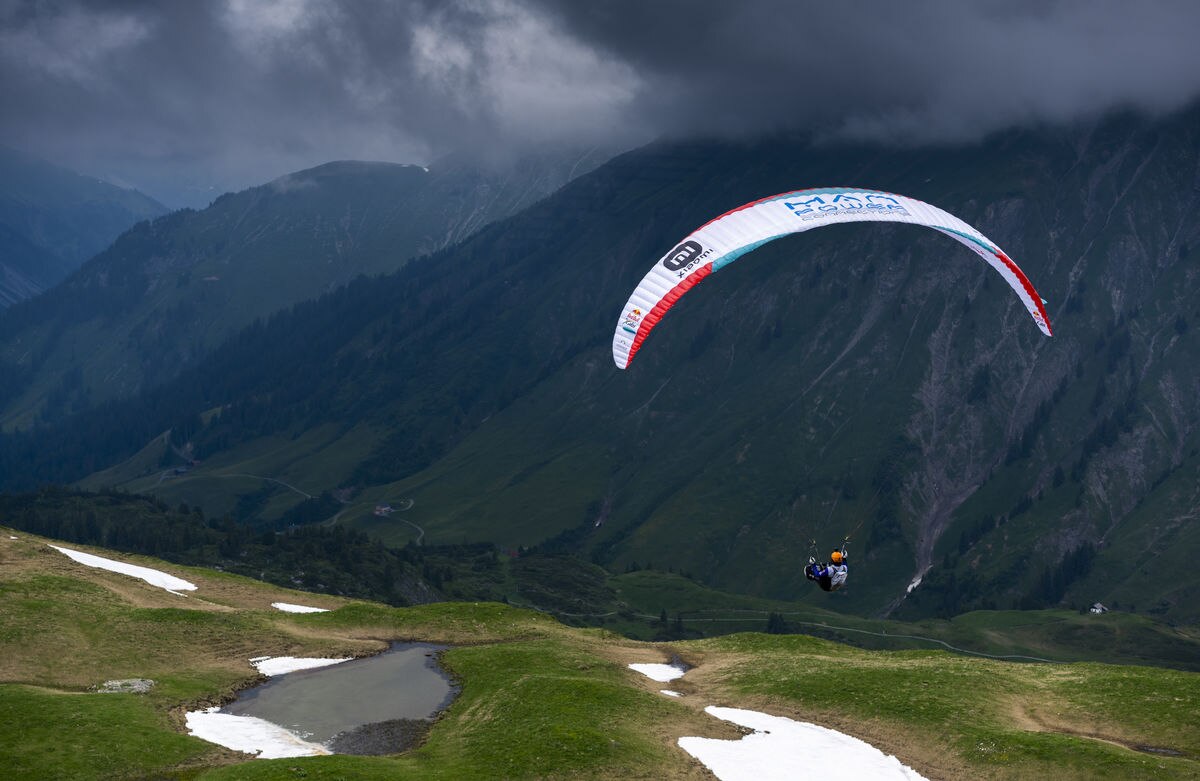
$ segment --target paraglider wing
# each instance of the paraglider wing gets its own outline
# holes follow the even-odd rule
[[[626,369],[648,334],[680,297],[704,278],[765,243],[784,236],[832,224],[867,221],[910,223],[933,228],[965,244],[999,272],[1028,310],[1037,326],[1049,337],[1052,333],[1042,300],[1020,268],[992,242],[969,225],[937,207],[912,198],[886,192],[848,188],[822,188],[789,192],[752,202],[725,213],[696,230],[653,265],[631,295],[617,323],[613,341],[613,357],[618,368]]]

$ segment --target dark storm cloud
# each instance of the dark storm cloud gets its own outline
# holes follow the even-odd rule
[[[187,180],[197,186],[242,186],[339,157],[420,162],[458,148],[498,153],[517,143],[540,143],[574,137],[584,142],[618,117],[615,108],[626,103],[632,74],[623,65],[607,63],[557,34],[521,6],[495,2],[458,4],[304,0],[148,3],[120,2],[0,2],[0,142],[91,172],[162,191],[162,179]]]
[[[1065,121],[1124,105],[1155,110],[1177,107],[1200,93],[1199,3],[1188,2],[1128,3],[1102,2],[809,2],[484,0],[386,2],[382,0],[224,0],[220,2],[114,2],[0,0],[0,141],[82,170],[180,197],[180,183],[225,190],[339,157],[422,162],[457,148],[498,155],[548,143],[630,145],[661,135],[744,133],[794,127],[913,143],[968,138],[1018,123]]]
[[[138,178],[163,169],[201,185],[246,173],[256,179],[280,163],[328,147],[333,140],[372,149],[390,129],[354,91],[365,91],[361,62],[351,53],[335,62],[328,56],[340,36],[349,44],[355,31],[344,27],[355,18],[328,20],[316,8],[278,3],[273,14],[238,13],[238,4],[184,3],[171,4],[69,3],[9,6],[6,11],[0,49],[5,74],[0,101],[16,110],[3,113],[3,140],[36,152],[108,175]]]
[[[1014,124],[1069,121],[1124,106],[1158,112],[1179,107],[1200,94],[1200,3],[1184,0],[1138,3],[1097,0],[861,2],[672,2],[537,0],[572,36],[631,65],[645,81],[634,110],[651,117],[652,127],[679,133],[708,130],[753,132],[774,127],[822,127],[826,132],[914,142],[970,139]]]

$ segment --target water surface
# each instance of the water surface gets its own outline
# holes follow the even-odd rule
[[[326,743],[341,733],[351,732],[367,725],[400,720],[420,721],[429,719],[448,706],[457,692],[450,680],[438,667],[435,654],[446,647],[421,643],[396,644],[381,654],[318,669],[299,671],[276,677],[266,683],[242,693],[237,700],[220,710],[225,713],[258,717],[282,726],[313,742]]]

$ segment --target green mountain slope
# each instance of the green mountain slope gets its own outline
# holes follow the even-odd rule
[[[386,546],[340,524],[289,525],[301,521],[295,512],[284,516],[289,528],[256,530],[228,519],[207,519],[197,508],[183,504],[173,509],[145,496],[113,492],[97,493],[47,489],[28,495],[0,495],[0,524],[76,545],[116,547],[128,554],[153,555],[176,564],[207,567],[288,587],[403,606],[447,600],[502,602],[545,612],[573,625],[600,626],[634,639],[675,641],[764,629],[771,633],[801,632],[875,650],[950,650],[974,656],[1015,661],[1101,662],[1160,666],[1200,672],[1200,632],[1120,610],[1102,614],[1059,610],[977,611],[952,618],[905,622],[838,614],[835,603],[769,599],[705,588],[690,575],[636,567],[616,576],[573,555],[528,551],[512,557],[487,544]]]
[[[1196,674],[1162,669],[1091,664],[1023,665],[924,652],[864,651],[805,636],[748,634],[673,644],[638,643],[601,631],[568,628],[538,613],[493,603],[445,603],[400,609],[287,590],[227,574],[137,557],[136,563],[184,577],[198,587],[184,597],[125,576],[77,564],[48,546],[50,540],[0,527],[0,715],[0,766],[15,777],[75,779],[364,778],[704,778],[708,775],[676,745],[682,735],[738,740],[742,732],[702,712],[710,704],[747,708],[830,726],[869,741],[930,778],[1020,779],[1050,774],[1063,779],[1183,779],[1197,774],[1197,722],[1190,717],[1200,703]],[[398,639],[451,644],[440,661],[461,682],[461,691],[418,748],[384,757],[337,756],[260,761],[186,735],[184,712],[231,700],[235,692],[260,680],[248,659],[265,655],[338,656],[373,654]],[[626,668],[628,663],[665,663],[676,654],[693,668],[670,685],[684,696],[664,697],[658,684]],[[107,680],[152,679],[146,694],[102,694],[95,690]],[[272,610],[272,601],[316,605],[332,612],[302,615]],[[92,552],[126,561],[129,557],[100,549]]]
[[[10,435],[1,450],[9,486],[79,477],[124,461],[169,428],[175,449],[203,461],[185,474],[164,474],[177,460],[119,472],[122,486],[262,522],[274,522],[309,496],[342,488],[349,503],[328,517],[396,543],[475,541],[577,554],[618,573],[637,563],[687,571],[708,586],[766,597],[819,599],[800,574],[811,537],[827,548],[852,535],[853,586],[834,603],[840,611],[922,617],[981,609],[1088,605],[1100,600],[1186,622],[1197,621],[1199,580],[1188,563],[1200,544],[1190,520],[1198,443],[1200,359],[1190,255],[1200,239],[1200,123],[1195,109],[1163,120],[1118,116],[1078,130],[1010,133],[973,148],[906,150],[779,139],[750,144],[658,144],[620,157],[522,213],[384,278],[360,281],[236,335],[195,370],[140,399],[35,435]],[[775,242],[742,259],[685,297],[625,373],[614,369],[608,350],[616,312],[651,261],[709,217],[757,197],[806,185],[845,184],[902,192],[939,205],[981,228],[1022,265],[1048,300],[1056,337],[1045,339],[992,271],[947,238],[909,226],[839,226]],[[409,505],[392,516],[374,514],[377,503]]]
[[[8,403],[0,411],[0,426],[27,427],[110,399],[126,397],[175,377],[235,331],[290,305],[329,291],[359,276],[395,270],[412,257],[439,249],[532,203],[603,160],[596,152],[581,154],[551,153],[506,167],[488,168],[449,158],[431,168],[387,163],[337,162],[285,176],[263,186],[218,198],[203,211],[183,210],[132,230],[49,294],[0,318],[0,362],[25,381],[7,390]]]
[[[0,310],[51,287],[88,259],[105,248],[121,233],[140,221],[158,216],[168,211],[163,205],[136,191],[120,188],[97,179],[80,175],[0,146]]]

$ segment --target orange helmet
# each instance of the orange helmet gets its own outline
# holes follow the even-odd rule
[[[831,555],[831,561],[835,564],[841,564],[844,558],[842,552],[839,550],[834,550]]]

